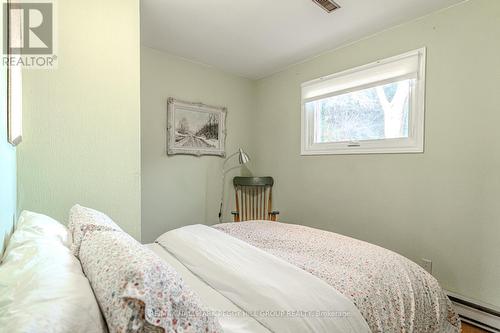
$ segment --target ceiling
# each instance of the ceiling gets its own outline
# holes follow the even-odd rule
[[[235,74],[254,79],[264,77],[310,57],[401,23],[458,3],[464,0],[335,0],[343,7],[339,10],[329,14],[310,0],[141,0],[141,36],[143,45],[209,65]]]

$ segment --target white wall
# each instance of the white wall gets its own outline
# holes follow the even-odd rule
[[[213,224],[218,222],[222,158],[206,156],[202,157],[175,155],[177,156],[166,156],[167,98],[172,97],[184,100],[228,107],[226,151],[229,155],[241,146],[252,156],[254,152],[252,141],[255,106],[255,83],[249,80],[227,74],[210,67],[178,58],[150,48],[142,47],[141,60],[141,81],[142,173],[142,242],[151,242],[166,231],[186,225],[199,223],[206,224]],[[231,180],[240,170],[227,174],[224,219],[229,221],[234,199],[231,191]]]
[[[330,230],[384,246],[419,262],[423,257],[434,261],[434,274],[445,289],[500,307],[500,176],[500,139],[498,127],[500,123],[500,0],[474,0],[379,34],[305,62],[258,82],[258,111],[255,118],[256,130],[251,136],[257,142],[256,173],[273,175],[276,180],[276,208],[282,211],[282,220]],[[427,74],[426,135],[425,154],[331,156],[300,156],[300,84],[309,80],[419,48],[426,45],[428,51]]]
[[[24,70],[24,140],[18,150],[18,161],[20,208],[47,214],[63,222],[67,219],[69,208],[76,203],[90,206],[108,213],[127,231],[140,240],[140,67],[139,0],[90,0],[86,1],[65,0],[58,2],[58,68],[54,70]]]

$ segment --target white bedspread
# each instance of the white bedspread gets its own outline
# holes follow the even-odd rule
[[[194,225],[167,232],[156,241],[173,255],[198,277],[230,300],[271,331],[280,332],[370,332],[368,325],[354,304],[347,298],[327,283],[291,264],[233,237],[212,228],[200,225]]]
[[[154,243],[145,245],[158,255],[178,272],[182,277],[185,283],[197,294],[204,305],[211,310],[218,319],[224,333],[272,333],[252,317],[238,315],[243,311],[224,296],[196,276],[171,254],[158,244]]]

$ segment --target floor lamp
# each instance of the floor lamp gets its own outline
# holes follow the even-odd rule
[[[222,183],[221,198],[220,205],[219,218],[219,222],[222,222],[223,202],[224,198],[225,182],[226,174],[230,171],[234,169],[239,168],[250,161],[250,158],[248,154],[247,154],[240,148],[237,152],[227,157],[223,164],[222,171]],[[226,166],[229,160],[236,156],[238,156],[239,165],[226,169]]]

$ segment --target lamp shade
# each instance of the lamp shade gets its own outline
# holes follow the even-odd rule
[[[239,152],[239,164],[242,165],[248,163],[250,160],[250,158],[248,154],[246,154],[240,147]]]

